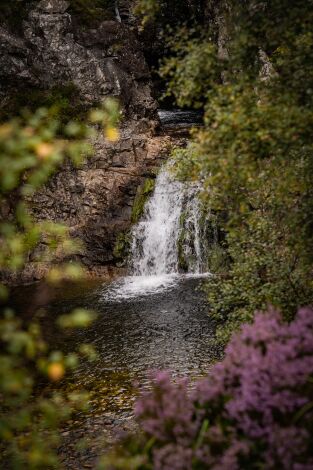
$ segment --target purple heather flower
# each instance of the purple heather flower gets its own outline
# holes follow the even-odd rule
[[[152,391],[143,393],[136,406],[136,414],[147,437],[155,439],[151,456],[154,470],[181,470],[195,468],[199,469],[232,470],[262,466],[267,469],[298,470],[313,469],[312,425],[313,421],[313,384],[313,310],[307,307],[300,309],[294,321],[289,324],[283,322],[279,313],[272,309],[265,313],[256,313],[253,324],[243,326],[241,331],[234,336],[227,347],[224,360],[214,366],[207,377],[197,382],[195,389],[189,394],[187,380],[173,384],[169,372],[160,372],[155,376]]]

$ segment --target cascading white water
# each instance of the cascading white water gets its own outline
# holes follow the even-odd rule
[[[199,198],[200,186],[193,183],[193,185],[188,185],[185,189],[186,195],[184,212],[185,216],[182,222],[180,230],[183,231],[183,238],[181,233],[182,242],[181,245],[181,251],[187,267],[188,272],[199,274],[207,271],[208,253],[208,245],[209,241],[207,237],[207,224],[209,221],[209,214],[205,214],[201,209],[201,204]]]
[[[157,178],[153,195],[146,204],[144,215],[132,230],[132,271],[134,275],[139,275],[143,276],[167,274],[178,272],[178,263],[177,238],[180,226],[180,217],[182,209],[183,193],[183,184],[172,179],[168,171],[162,170]]]
[[[154,192],[146,205],[143,217],[134,227],[132,231],[132,274],[136,276],[156,276],[177,273],[183,270],[196,274],[206,271],[207,247],[205,236],[205,227],[198,197],[199,186],[180,182],[175,180],[166,166],[160,172],[156,180]]]
[[[138,223],[134,225],[131,233],[132,241],[130,257],[130,275],[114,283],[106,295],[106,299],[117,301],[158,293],[175,286],[180,279],[182,274],[189,276],[200,276],[207,275],[207,266],[209,241],[207,232],[209,219],[201,209],[201,205],[198,195],[200,189],[198,185],[179,182],[171,175],[170,163],[161,169],[155,183],[154,192],[146,204],[143,215]]]

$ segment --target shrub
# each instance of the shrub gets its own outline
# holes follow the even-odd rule
[[[143,437],[139,447],[143,454],[138,468],[159,470],[206,469],[230,470],[239,469],[310,469],[313,464],[313,450],[310,445],[313,435],[312,419],[313,415],[313,309],[301,308],[294,321],[289,324],[283,322],[280,314],[272,309],[267,314],[257,313],[253,324],[244,326],[241,331],[233,337],[227,348],[224,360],[214,366],[210,374],[196,384],[192,392],[188,393],[188,385],[185,380],[174,384],[168,372],[161,372],[156,375],[151,391],[144,392],[136,405],[135,411],[143,432]]]
[[[83,164],[84,158],[91,150],[88,139],[94,135],[91,129],[85,124],[71,121],[64,125],[48,109],[40,108],[33,114],[26,112],[20,117],[0,125],[0,300],[1,304],[0,315],[0,452],[1,468],[30,469],[60,468],[61,464],[57,455],[57,448],[60,442],[59,427],[76,411],[85,409],[89,397],[79,386],[71,393],[56,384],[74,369],[80,360],[92,359],[95,353],[90,345],[79,344],[72,353],[65,354],[47,340],[45,331],[36,315],[40,306],[49,301],[52,289],[57,284],[77,280],[82,274],[82,268],[74,262],[56,262],[56,252],[67,260],[77,248],[77,242],[70,238],[69,229],[66,225],[47,220],[37,220],[33,217],[29,206],[33,196],[66,161],[76,166]],[[31,256],[34,263],[46,263],[48,270],[44,284],[40,284],[31,299],[25,299],[24,311],[16,313],[12,312],[8,289],[3,281],[14,279],[27,264]],[[102,126],[107,138],[113,140],[119,135],[115,125],[119,115],[117,102],[108,99],[101,108],[92,111],[90,118],[91,122]],[[80,328],[88,326],[95,316],[84,309],[77,309],[59,317],[57,326],[62,329]],[[42,242],[45,248],[35,252]],[[46,311],[41,308],[40,319]]]
[[[204,25],[197,28],[186,26],[170,32],[169,48],[161,64],[160,75],[167,84],[167,99],[173,98],[180,107],[204,108],[204,126],[194,129],[192,139],[188,146],[175,152],[179,177],[202,183],[205,189],[202,195],[210,211],[221,215],[218,222],[225,235],[226,258],[229,262],[227,271],[209,279],[207,289],[211,309],[210,313],[218,323],[218,340],[225,344],[234,330],[247,321],[252,321],[255,309],[265,309],[269,303],[284,313],[285,319],[289,320],[293,318],[299,306],[312,304],[312,202],[313,174],[312,170],[313,66],[312,6],[310,2],[283,0],[248,0],[244,2],[233,0],[205,1]],[[153,5],[159,6],[155,0],[139,0],[147,15],[153,13]]]

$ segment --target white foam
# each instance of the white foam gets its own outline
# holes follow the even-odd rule
[[[124,278],[116,281],[112,283],[103,295],[103,299],[110,301],[118,301],[128,299],[137,298],[143,296],[147,296],[155,294],[174,288],[178,283],[181,276],[178,274],[168,274],[170,275],[142,276],[127,276]]]
[[[182,274],[174,273],[166,275],[136,276],[128,276],[113,282],[103,294],[102,298],[107,301],[117,302],[129,299],[135,299],[165,292],[174,288],[182,281],[185,279],[198,278],[203,278],[211,276],[211,273],[191,274]]]

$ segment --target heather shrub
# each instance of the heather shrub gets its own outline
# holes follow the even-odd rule
[[[141,426],[142,434],[136,446],[132,443],[128,448],[129,454],[136,452],[137,458],[129,468],[164,470],[203,469],[229,470],[242,469],[291,469],[296,470],[313,469],[313,449],[311,445],[313,434],[313,309],[303,308],[298,311],[294,321],[289,324],[283,322],[280,314],[272,309],[266,313],[257,313],[253,324],[244,326],[232,339],[227,348],[224,360],[214,366],[209,375],[197,383],[190,393],[186,380],[173,384],[169,372],[159,372],[154,379],[152,390],[142,394],[136,405],[135,412]],[[112,468],[120,468],[114,464]]]

